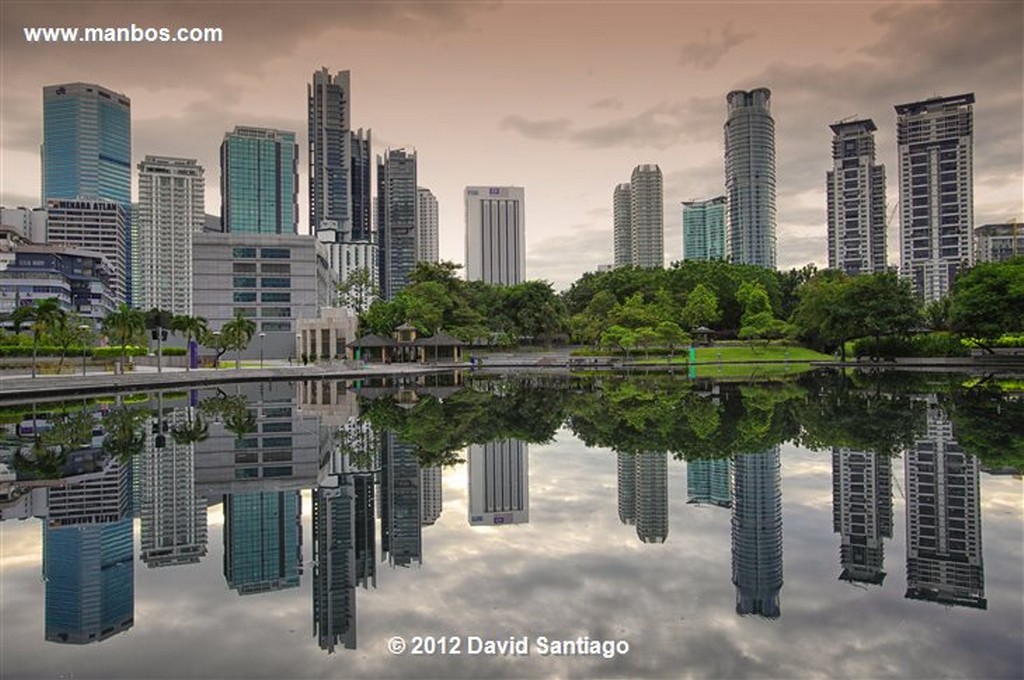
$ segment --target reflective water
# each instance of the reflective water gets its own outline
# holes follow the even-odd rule
[[[548,676],[675,677],[1020,677],[1024,668],[1021,464],[1024,458],[1024,407],[1018,382],[952,376],[847,378],[825,374],[747,383],[692,381],[676,377],[444,377],[429,384],[281,383],[14,407],[0,410],[6,476],[0,533],[0,677],[521,677]]]

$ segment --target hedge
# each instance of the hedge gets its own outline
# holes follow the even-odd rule
[[[853,354],[857,357],[868,357],[877,355],[885,358],[902,357],[964,357],[969,355],[969,349],[949,333],[941,332],[917,335],[907,338],[903,337],[889,336],[879,338],[876,351],[876,343],[874,338],[863,338],[856,340],[853,344]]]

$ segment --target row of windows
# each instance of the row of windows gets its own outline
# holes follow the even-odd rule
[[[259,315],[265,318],[289,318],[293,315],[290,307],[262,307]],[[257,308],[253,307],[233,307],[233,315],[236,316],[240,315],[245,318],[255,318],[257,315]]]
[[[260,288],[291,288],[291,281],[290,277],[261,277],[260,284]],[[233,278],[233,286],[236,288],[256,288],[256,277],[245,277],[237,276]]]
[[[291,253],[289,248],[268,247],[260,248],[260,257],[270,259],[290,259]],[[232,253],[234,258],[256,258],[256,253],[257,249],[254,247],[234,247]]]
[[[291,292],[262,292],[259,299],[266,304],[266,302],[291,303]],[[233,294],[233,302],[255,302],[257,298],[256,291],[235,291]]]

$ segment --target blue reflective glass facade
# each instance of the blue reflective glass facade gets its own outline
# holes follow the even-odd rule
[[[222,224],[226,232],[289,234],[297,233],[298,208],[297,203],[298,180],[297,173],[298,150],[294,133],[260,128],[238,128],[231,133],[226,134],[221,149]]]

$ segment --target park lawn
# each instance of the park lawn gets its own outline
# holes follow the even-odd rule
[[[702,364],[712,364],[732,362],[804,362],[833,359],[833,357],[807,348],[796,346],[771,345],[752,348],[748,346],[717,345],[710,347],[699,347],[696,351],[696,359],[698,367]],[[669,363],[668,357],[657,357],[649,359],[638,358],[642,355],[638,351],[636,364],[664,364]],[[684,348],[673,359],[671,363],[687,363],[687,352]]]

